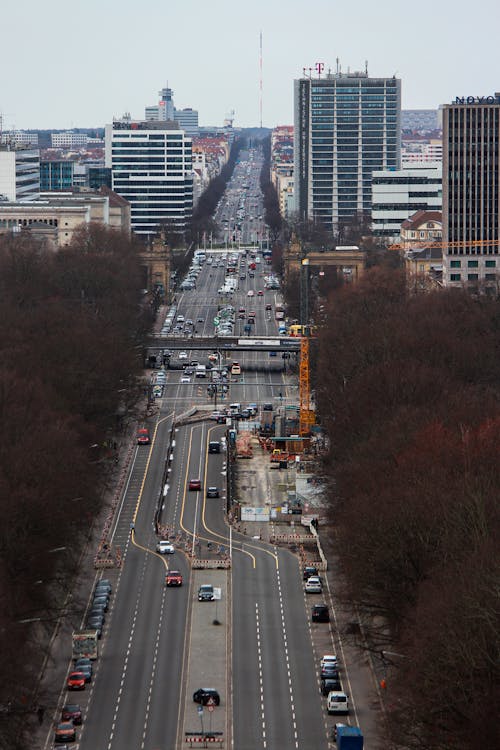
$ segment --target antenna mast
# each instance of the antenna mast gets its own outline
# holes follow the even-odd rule
[[[262,70],[263,72],[262,57],[262,31],[260,31],[260,35],[259,58],[259,70],[260,74],[259,89],[259,100],[260,122],[260,128],[262,128],[262,113],[263,105],[262,103],[263,91]]]

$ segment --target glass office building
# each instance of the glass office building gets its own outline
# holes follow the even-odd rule
[[[320,222],[335,233],[341,224],[349,222],[355,214],[371,211],[372,189],[372,172],[376,170],[399,169],[401,157],[401,80],[394,78],[371,78],[365,72],[345,73],[338,72],[321,78],[305,77],[294,81],[294,134],[295,207],[301,220],[309,219]]]
[[[67,160],[42,160],[40,163],[40,188],[42,192],[70,190],[73,188],[74,162]]]

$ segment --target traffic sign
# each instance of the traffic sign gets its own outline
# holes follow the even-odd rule
[[[197,711],[200,716],[203,714],[203,707],[204,706],[200,705],[197,707]]]
[[[209,708],[209,711],[211,707],[212,709],[212,711],[215,704],[215,700],[211,697],[209,697],[206,704]]]
[[[213,320],[213,324],[217,326],[220,322],[220,318],[216,316]]]
[[[213,712],[214,710],[214,705],[210,704],[206,704],[208,705],[208,710],[209,712]]]

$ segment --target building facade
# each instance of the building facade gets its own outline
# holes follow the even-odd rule
[[[443,107],[443,243],[443,283],[447,286],[464,286],[475,289],[490,289],[498,293],[500,260],[499,255],[500,233],[500,93],[490,97],[471,97]]]
[[[442,165],[438,162],[430,163],[424,162],[403,165],[401,170],[383,170],[373,172],[372,185],[372,229],[374,236],[397,240],[400,235],[402,223],[417,211],[441,211],[442,205]]]
[[[193,198],[192,141],[174,122],[158,121],[133,121],[124,118],[106,126],[106,166],[111,168],[113,190],[131,203],[131,221],[133,231],[141,235],[150,236],[156,234],[162,224],[180,233],[187,229],[192,214]]]
[[[180,128],[190,135],[197,135],[199,130],[198,115],[198,111],[191,108],[178,109],[174,108],[174,120],[178,123]]]
[[[71,131],[66,132],[57,132],[51,134],[51,146],[54,148],[68,148],[72,149],[85,148],[88,142],[88,135],[85,133],[79,133]]]
[[[334,232],[355,215],[371,211],[372,194],[371,189],[373,170],[399,169],[401,153],[401,80],[394,78],[370,78],[367,72],[345,73],[338,72],[321,78],[304,77],[294,82],[294,175],[295,207],[300,219],[318,221]]]
[[[44,160],[42,159],[40,163],[40,187],[41,191],[48,191],[71,190],[73,186],[74,160]]]
[[[38,149],[29,148],[9,144],[0,146],[0,200],[15,201],[22,202],[36,200],[40,194],[40,153]]]

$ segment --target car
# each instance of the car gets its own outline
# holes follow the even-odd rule
[[[194,374],[195,370],[195,369],[193,366],[189,365],[184,368],[184,375],[187,376]]]
[[[182,586],[183,580],[182,576],[180,572],[175,570],[169,570],[166,576],[166,586],[170,587],[173,586]]]
[[[213,688],[198,688],[193,695],[193,700],[195,703],[199,703],[203,705],[214,705],[218,706],[220,703],[220,698],[219,694],[217,690]]]
[[[303,580],[307,581],[311,576],[318,576],[318,570],[315,566],[311,565],[309,565],[304,567],[303,572]]]
[[[174,545],[166,540],[161,540],[157,543],[156,550],[159,554],[173,554],[175,551]]]
[[[183,315],[178,315],[177,318],[177,324],[184,323],[185,320]]]
[[[339,673],[336,665],[327,664],[321,667],[320,672],[320,679],[326,679],[339,680]]]
[[[204,318],[202,317],[198,317],[197,319],[197,323],[204,323]]]
[[[198,601],[213,601],[215,597],[213,585],[209,584],[203,584],[199,587],[198,594]]]
[[[327,696],[329,692],[339,690],[341,690],[341,684],[339,678],[328,677],[324,677],[326,678],[321,678],[320,683],[320,689],[323,696]]]
[[[186,352],[185,351],[181,351],[178,356],[179,360],[184,360],[188,359],[188,356]]]
[[[320,662],[320,667],[325,667],[323,666],[329,665],[334,666],[336,669],[338,666],[338,659],[336,655],[334,654],[324,654],[321,659]]]
[[[188,319],[185,320],[185,324],[186,326],[190,326],[194,325],[194,324],[193,320],[188,318]]]
[[[74,742],[76,739],[76,731],[74,725],[72,721],[62,721],[56,725],[54,737],[54,741],[57,743],[62,742]]]
[[[88,619],[95,618],[93,617],[98,617],[102,618],[103,625],[105,621],[105,614],[103,605],[99,605],[99,606],[92,604],[90,609],[87,614]]]
[[[272,311],[272,305],[268,303],[267,305],[266,303],[265,310],[268,311]]]
[[[137,444],[142,445],[149,445],[150,443],[150,437],[149,430],[145,428],[142,428],[137,431]]]
[[[110,596],[112,592],[112,588],[110,582],[106,580],[102,579],[97,582],[94,591],[94,597],[99,593],[99,595],[103,595],[104,593],[109,596]]]
[[[249,317],[247,320],[247,324],[245,326],[245,330],[247,330],[247,327],[250,328],[250,326],[255,325],[255,320],[253,317]]]
[[[191,379],[189,375],[182,375],[180,379],[180,383],[183,384],[189,384],[191,383]]]
[[[248,290],[247,295],[249,297],[254,297],[254,291],[252,290]]]
[[[264,292],[262,290],[258,290],[257,295],[259,297],[260,297],[264,296]]]
[[[90,665],[85,665],[81,664],[77,665],[75,663],[75,670],[82,672],[85,676],[85,682],[89,684],[92,680],[92,666]]]
[[[107,612],[109,604],[109,597],[104,594],[99,596],[94,595],[92,606],[101,607],[105,613]]]
[[[71,721],[74,725],[78,725],[82,723],[82,712],[80,706],[77,704],[68,704],[63,705],[61,716],[61,721],[64,722]]]
[[[307,579],[305,586],[305,593],[322,593],[322,586],[320,578],[317,576],[312,576]]]
[[[102,632],[104,624],[104,621],[102,617],[94,617],[88,619],[86,625],[87,629],[95,630],[99,639],[102,637]]]
[[[341,713],[349,713],[349,705],[348,696],[342,691],[330,691],[327,698],[327,708],[328,714]]]
[[[77,659],[76,658],[74,665],[74,671],[79,671],[80,667],[83,667],[90,668],[91,672],[93,670],[93,666],[92,662],[89,658],[85,657],[81,657]]]
[[[312,622],[330,622],[330,617],[329,608],[326,603],[318,603],[313,606],[311,610],[311,618]]]
[[[241,367],[239,363],[237,362],[233,362],[231,368],[231,374],[233,375],[237,375],[241,374]]]
[[[207,489],[206,496],[208,498],[218,498],[220,497],[220,493],[218,487],[213,486],[209,486]]]
[[[85,690],[86,678],[85,673],[79,670],[70,672],[67,679],[67,690]]]
[[[201,486],[201,479],[193,478],[189,480],[188,490],[193,491],[200,491],[202,487]]]

